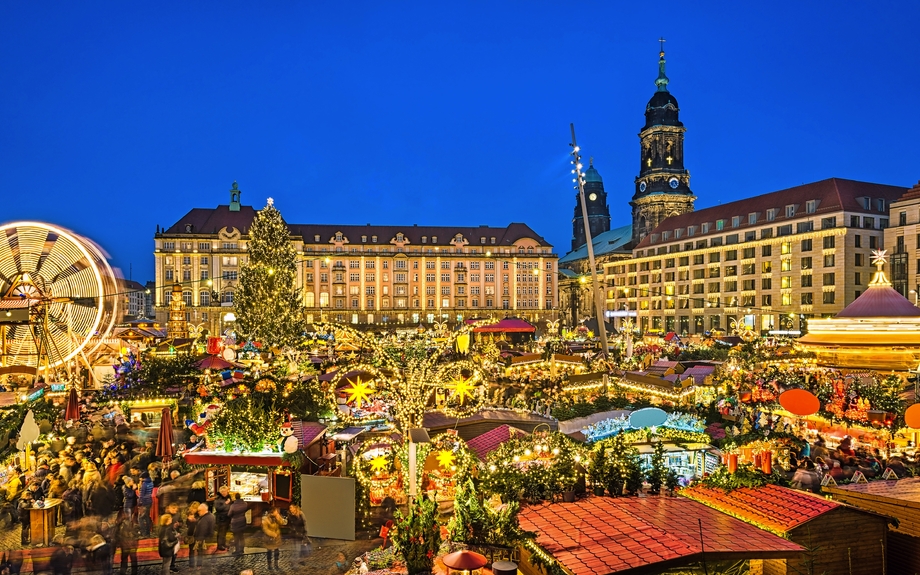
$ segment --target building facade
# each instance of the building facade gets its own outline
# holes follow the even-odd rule
[[[506,227],[329,225],[289,224],[291,240],[298,257],[298,281],[307,322],[326,320],[363,325],[405,326],[442,322],[452,323],[479,316],[516,316],[535,322],[556,318],[558,302],[557,256],[549,243],[525,224],[515,222]],[[189,328],[204,326],[212,332],[224,330],[232,319],[233,295],[237,287],[241,267],[246,264],[248,235],[256,210],[240,203],[240,191],[234,182],[230,204],[211,208],[195,208],[168,229],[158,229],[154,239],[156,315],[164,323],[169,313],[172,286],[180,284]]]
[[[584,188],[590,233],[593,238],[610,230],[610,213],[607,198],[602,179],[593,165],[593,158],[591,158],[588,169],[584,172]],[[571,248],[573,251],[586,245],[584,219],[580,193],[575,193],[576,201],[573,220],[573,236]]]
[[[889,228],[886,232],[884,247],[890,257],[888,266],[892,287],[916,305],[920,291],[920,182],[919,182],[899,199],[890,205]]]
[[[607,281],[607,309],[637,311],[638,326],[645,332],[700,334],[713,329],[735,329],[745,324],[758,332],[802,330],[808,318],[833,316],[862,293],[871,279],[870,252],[883,246],[883,230],[889,226],[889,205],[904,194],[905,188],[839,179],[829,179],[668,218],[661,223],[634,248],[632,259],[605,264]]]

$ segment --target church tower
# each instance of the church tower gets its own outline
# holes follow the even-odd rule
[[[596,237],[600,234],[610,230],[610,213],[606,194],[601,176],[593,166],[593,157],[584,175],[585,180],[584,190],[587,206],[588,219],[592,238]],[[576,201],[573,222],[573,232],[572,247],[573,251],[586,244],[583,213],[579,194],[575,193]]]
[[[656,82],[657,90],[648,103],[645,112],[646,122],[639,135],[641,144],[640,171],[635,180],[636,189],[630,204],[632,208],[633,245],[637,244],[666,218],[693,211],[695,198],[689,187],[689,173],[684,167],[684,126],[678,119],[679,109],[677,101],[668,90],[669,81],[665,73],[665,53],[662,45],[659,62],[659,73]]]

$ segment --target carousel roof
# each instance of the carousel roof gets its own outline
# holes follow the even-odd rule
[[[882,284],[878,285],[872,285],[847,307],[836,315],[837,318],[895,317],[920,317],[920,309],[897,291],[890,285]]]

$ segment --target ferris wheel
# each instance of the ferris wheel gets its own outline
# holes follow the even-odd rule
[[[119,307],[118,286],[115,273],[100,248],[90,240],[55,226],[38,222],[15,222],[0,226],[0,365],[1,373],[33,373],[44,369],[49,377],[73,360],[82,358],[85,364],[89,364],[88,356],[111,334]]]

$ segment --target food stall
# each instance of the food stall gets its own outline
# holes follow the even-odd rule
[[[209,502],[216,498],[222,485],[228,486],[231,494],[239,493],[242,500],[247,502],[251,516],[251,524],[256,527],[260,526],[262,513],[271,506],[288,507],[293,499],[294,474],[299,470],[292,470],[287,462],[283,461],[281,453],[268,451],[256,453],[227,452],[207,449],[186,453],[183,457],[188,464],[193,465],[204,466],[206,498]]]

